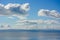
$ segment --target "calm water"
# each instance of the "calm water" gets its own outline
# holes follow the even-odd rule
[[[60,40],[60,30],[0,30],[0,40]]]

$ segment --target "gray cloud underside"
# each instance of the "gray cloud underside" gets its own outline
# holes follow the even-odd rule
[[[17,21],[15,25],[11,26],[8,24],[4,24],[0,25],[1,27],[1,29],[24,29],[28,30],[33,29],[31,30],[36,29],[55,29],[59,30],[60,28],[59,26],[60,24],[58,21],[54,20],[20,20],[18,21]],[[59,25],[56,25],[57,24]]]
[[[23,16],[27,15],[28,10],[29,12],[30,6],[29,8],[29,3],[21,4],[14,4],[10,3],[6,5],[0,4],[0,16]]]
[[[45,16],[53,18],[60,18],[60,13],[55,10],[51,10],[41,9],[38,11],[38,16]]]
[[[60,27],[57,25],[55,24],[60,24],[58,21],[54,20],[22,20],[24,21],[21,20],[17,22],[16,25],[17,27],[15,28],[17,28],[21,29],[19,28],[24,29],[59,29]]]

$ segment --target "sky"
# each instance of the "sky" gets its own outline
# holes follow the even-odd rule
[[[57,29],[59,30],[60,28],[60,0],[0,0],[0,29]],[[3,27],[4,28],[2,28],[2,27]]]

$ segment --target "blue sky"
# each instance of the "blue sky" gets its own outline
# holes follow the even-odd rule
[[[60,24],[56,22],[60,22],[59,20],[60,20],[60,0],[0,0],[0,4],[2,4],[6,6],[7,4],[12,3],[12,4],[21,4],[21,5],[26,3],[29,3],[30,8],[29,11],[27,12],[28,13],[28,16],[23,16],[23,18],[26,17],[27,19],[24,20],[42,20],[47,23],[46,25],[49,25],[46,20],[49,20],[50,21],[53,22],[54,25],[56,23],[56,26],[57,24]],[[5,23],[10,25],[16,25],[16,21],[21,20],[22,20],[17,18],[17,17],[14,17],[12,18],[10,17],[10,18],[7,18],[7,16],[0,16],[0,24],[5,24]],[[41,13],[41,12],[48,12],[48,14],[45,13]],[[44,23],[41,24],[45,25]],[[1,11],[0,14],[2,14]],[[40,15],[38,16],[38,14]],[[49,12],[51,12],[49,13]],[[44,14],[42,15],[42,14]],[[42,9],[43,9],[43,10]],[[41,11],[42,10],[42,11]],[[48,11],[47,11],[48,10]],[[17,12],[17,11],[16,11]],[[39,12],[39,13],[38,13]],[[17,13],[16,13],[17,14]],[[50,14],[51,13],[51,14]],[[55,14],[56,13],[56,14]],[[20,15],[21,16],[21,15]],[[52,21],[53,20],[53,21]],[[54,21],[55,21],[55,22]],[[21,24],[21,23],[20,23]]]

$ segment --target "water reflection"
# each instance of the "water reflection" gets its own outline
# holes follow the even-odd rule
[[[29,31],[31,32],[24,31],[22,32],[0,32],[0,40],[60,40],[60,33],[56,32],[33,32]]]

